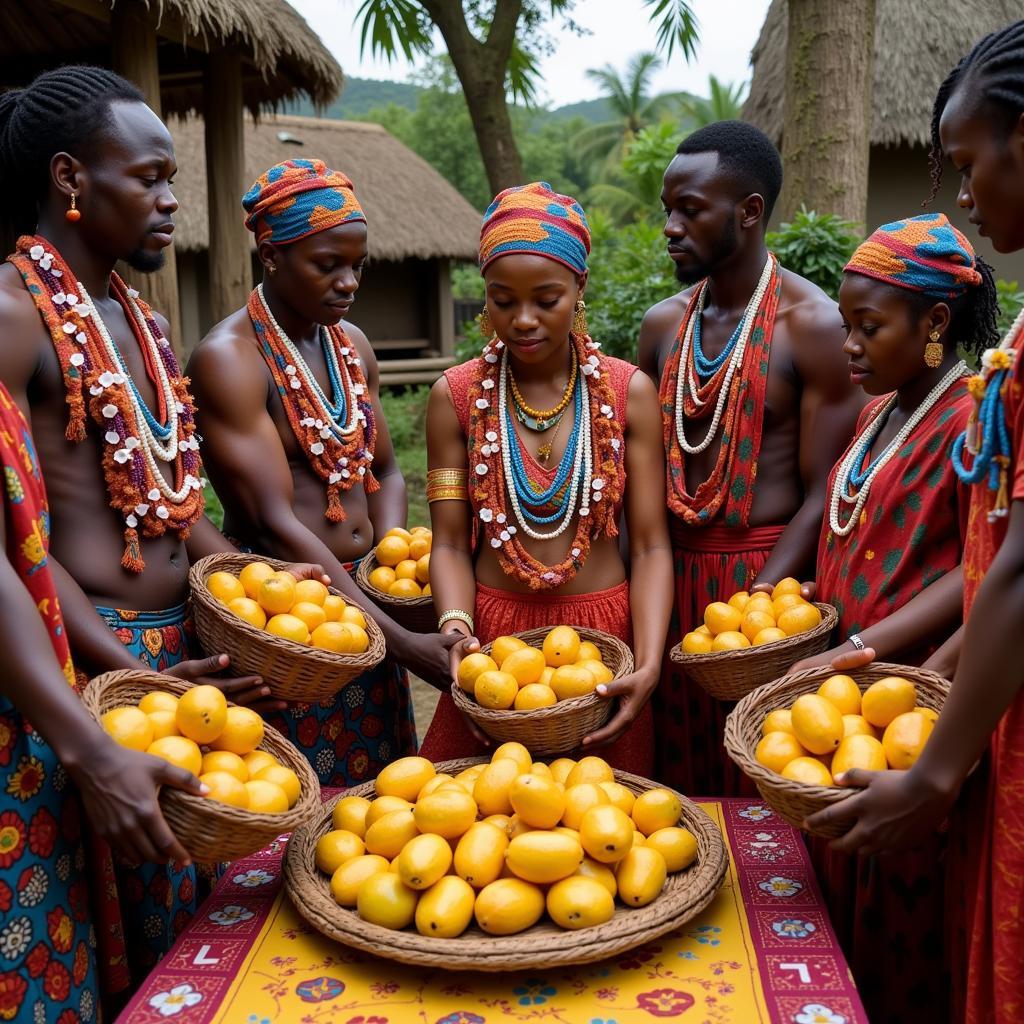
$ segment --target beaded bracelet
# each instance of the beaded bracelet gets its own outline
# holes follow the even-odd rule
[[[438,620],[438,630],[440,631],[447,622],[452,621],[460,621],[467,625],[471,635],[474,631],[474,623],[472,615],[463,610],[457,609],[451,609],[441,614]]]
[[[449,500],[469,501],[468,482],[468,470],[443,468],[431,470],[427,472],[426,495],[428,504],[438,501]]]

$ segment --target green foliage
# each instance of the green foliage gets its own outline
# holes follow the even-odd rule
[[[385,420],[388,426],[397,461],[405,479],[409,506],[408,522],[412,525],[430,525],[429,512],[425,495],[427,460],[425,438],[425,422],[429,388],[424,385],[403,389],[382,389],[381,402]]]
[[[709,75],[709,97],[688,96],[683,98],[680,104],[680,110],[687,133],[720,120],[731,120],[740,118],[747,88],[747,84],[722,83],[713,75]]]
[[[1024,291],[1019,290],[1018,281],[1008,282],[1004,280],[996,280],[996,287],[999,305],[999,311],[998,326],[1001,334],[1005,335],[1009,330],[1024,303]]]
[[[214,491],[211,484],[207,482],[204,488],[205,512],[206,516],[211,520],[218,529],[222,529],[224,516],[223,508],[219,498]]]
[[[485,290],[482,277],[476,263],[460,263],[459,262],[452,267],[451,280],[452,295],[458,299],[479,298],[482,302]]]
[[[621,224],[640,219],[652,220],[659,217],[661,208],[660,198],[664,173],[675,153],[679,137],[678,129],[670,121],[663,121],[658,124],[642,129],[631,142],[619,166],[603,181],[591,187],[587,194],[588,205],[593,209],[599,209]]]
[[[833,297],[837,298],[843,268],[861,239],[858,225],[832,214],[819,214],[802,207],[791,222],[782,224],[778,232],[768,232],[767,245],[776,254],[783,267],[812,281]]]

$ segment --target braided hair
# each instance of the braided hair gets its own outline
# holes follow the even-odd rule
[[[1024,20],[1020,20],[981,39],[947,76],[939,88],[934,104],[930,129],[931,141],[929,160],[932,188],[926,204],[931,202],[937,194],[941,183],[943,164],[943,153],[939,133],[939,122],[949,100],[958,87],[968,80],[979,92],[981,98],[998,108],[1005,116],[1008,128],[1024,111]]]
[[[112,71],[88,65],[69,65],[40,74],[25,88],[0,93],[0,223],[18,233],[34,230],[40,208],[48,195],[50,180],[49,164],[54,154],[64,151],[82,160],[91,155],[112,103],[118,101],[145,102],[144,96],[136,86]]]

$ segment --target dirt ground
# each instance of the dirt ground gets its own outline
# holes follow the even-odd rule
[[[417,736],[421,744],[433,716],[440,692],[410,673],[410,686],[412,697]]]

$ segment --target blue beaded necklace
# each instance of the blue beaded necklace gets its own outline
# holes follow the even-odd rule
[[[979,483],[987,476],[989,489],[998,491],[1005,486],[1005,471],[1010,459],[1012,448],[1003,410],[1002,389],[1010,370],[1001,368],[990,375],[985,382],[985,389],[978,412],[978,422],[981,432],[981,444],[970,469],[964,465],[963,456],[967,441],[967,431],[963,432],[954,443],[951,457],[955,471],[962,482],[971,485]],[[998,507],[994,512],[997,517],[1005,512]]]
[[[341,372],[335,347],[326,328],[321,327],[320,337],[332,390],[333,401],[328,401],[317,384],[317,389],[323,399],[324,407],[330,414],[334,423],[346,427],[348,423],[348,412],[347,391],[341,378]]]
[[[137,408],[141,411],[146,422],[155,437],[162,441],[167,441],[170,437],[172,429],[171,423],[163,424],[159,423],[140,394],[134,380],[128,370],[121,354],[116,346],[111,346],[118,365],[132,391],[137,404]]]
[[[698,376],[703,382],[709,379],[724,365],[731,355],[739,339],[745,319],[745,315],[741,317],[735,329],[720,354],[712,359],[708,359],[703,352],[701,344],[701,328],[703,315],[695,318],[692,340],[693,363]]]
[[[896,404],[895,401],[872,423],[859,442],[859,450],[848,477],[849,486],[859,490],[886,453],[886,448],[879,452],[862,471],[855,468],[863,464],[865,456],[882,432]]]

